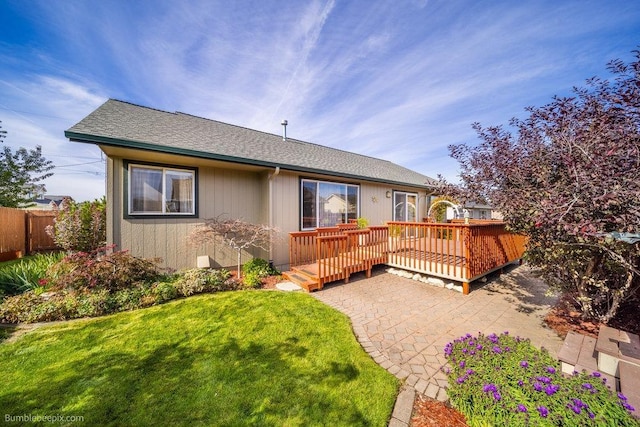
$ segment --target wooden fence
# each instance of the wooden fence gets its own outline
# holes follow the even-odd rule
[[[46,234],[46,226],[54,224],[55,212],[51,211],[32,211],[2,207],[0,207],[0,261],[4,261],[19,258],[25,255],[40,251],[54,250],[58,248],[52,238]]]

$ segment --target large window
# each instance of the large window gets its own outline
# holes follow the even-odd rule
[[[301,221],[301,227],[303,230],[312,229],[316,227],[334,226],[339,223],[346,223],[350,219],[357,219],[359,215],[359,186],[346,184],[303,179],[301,185],[301,199],[302,203],[301,212],[302,216]]]
[[[394,204],[393,221],[404,221],[413,222],[417,221],[418,216],[417,201],[419,196],[415,193],[400,192],[396,191],[394,194]]]
[[[166,167],[129,164],[128,169],[129,173],[128,180],[128,214],[133,215],[195,215],[195,193],[196,171]]]

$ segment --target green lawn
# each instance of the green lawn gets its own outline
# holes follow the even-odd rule
[[[276,426],[319,425],[386,425],[392,410],[399,384],[395,378],[373,362],[356,341],[346,317],[305,294],[257,291],[240,291],[193,297],[146,309],[96,319],[75,321],[39,329],[13,342],[0,344],[0,369],[3,385],[0,389],[0,407],[6,415],[79,415],[84,417],[83,425],[268,425]]]

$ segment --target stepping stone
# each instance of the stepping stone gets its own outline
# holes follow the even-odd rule
[[[292,282],[286,281],[284,282],[280,282],[276,284],[276,288],[279,290],[284,291],[290,291],[288,292],[295,291],[301,291],[304,289],[303,288]]]

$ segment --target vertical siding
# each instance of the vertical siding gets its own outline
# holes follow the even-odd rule
[[[264,180],[259,173],[207,167],[198,167],[198,218],[140,218],[130,219],[124,218],[123,205],[124,190],[122,178],[123,174],[123,162],[121,158],[109,159],[108,198],[108,221],[112,226],[108,236],[109,242],[117,244],[119,248],[130,250],[133,255],[149,258],[162,257],[162,266],[173,269],[190,268],[196,266],[198,256],[207,255],[211,258],[213,267],[234,267],[236,263],[236,252],[222,245],[213,243],[197,246],[190,243],[188,237],[191,230],[206,219],[221,216],[228,218],[240,218],[249,222],[261,222],[264,218]],[[260,252],[251,251],[241,254],[244,261],[254,256],[267,256]]]

